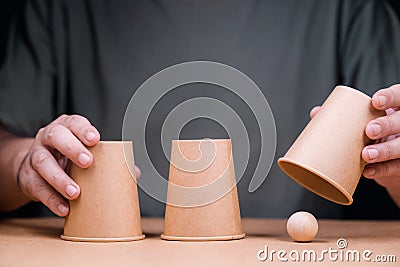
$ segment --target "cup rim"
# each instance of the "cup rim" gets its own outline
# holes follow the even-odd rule
[[[123,242],[136,241],[141,240],[145,238],[145,234],[136,235],[138,236],[120,237],[88,237],[72,236],[61,234],[60,238],[67,241],[84,242],[99,242],[103,243],[108,242]]]
[[[241,233],[241,234],[232,235],[220,236],[173,236],[169,235],[161,234],[161,239],[169,241],[223,241],[236,240],[241,239],[245,237],[245,233]]]
[[[344,205],[348,205],[352,204],[353,200],[352,196],[339,184],[335,181],[331,179],[327,176],[311,167],[289,158],[285,157],[281,157],[278,161],[279,166],[284,172],[287,175],[299,184],[308,190],[320,196],[321,197],[338,204]],[[347,202],[341,201],[326,195],[321,192],[319,192],[308,185],[290,173],[282,166],[282,162],[288,163],[294,165],[303,169],[315,175],[323,180],[329,184],[347,199]]]

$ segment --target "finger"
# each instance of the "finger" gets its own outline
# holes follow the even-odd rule
[[[48,146],[54,148],[61,153],[67,157],[73,162],[77,165],[83,168],[87,168],[92,164],[93,160],[93,156],[83,144],[72,134],[70,130],[63,126],[59,124],[54,124],[47,127],[41,132],[38,134],[42,135],[40,138],[43,145]]]
[[[390,108],[386,110],[387,115],[390,115],[399,110],[399,108]]]
[[[367,146],[362,150],[362,157],[367,163],[371,163],[380,162],[386,161],[399,158],[400,156],[400,138],[397,138],[392,140]]]
[[[136,179],[139,179],[141,175],[141,170],[135,165],[135,166]]]
[[[400,188],[400,176],[389,176],[387,177],[380,177],[372,178],[375,182],[384,187],[388,189],[399,188]]]
[[[400,84],[396,84],[388,88],[379,90],[373,95],[372,99],[372,103],[375,108],[379,110],[385,110],[391,108],[395,108],[400,106]]]
[[[45,205],[54,213],[59,216],[66,216],[69,211],[68,205],[62,196],[55,191],[47,182],[42,179],[38,173],[32,170],[30,173],[29,177],[23,178],[24,187],[24,191],[26,191],[26,194],[37,200],[41,201]]]
[[[394,159],[396,160],[392,160],[379,163],[368,164],[364,170],[363,175],[367,178],[387,177],[399,175],[397,176],[400,176],[400,159]]]
[[[310,112],[310,117],[311,119],[316,115],[319,110],[320,110],[321,106],[315,106],[315,108],[314,106]]]
[[[64,171],[59,165],[53,156],[49,151],[44,148],[39,148],[34,151],[31,156],[31,166],[52,186],[60,193],[65,197],[69,199],[75,199],[79,196],[80,192],[80,188]]]
[[[92,126],[88,119],[82,116],[78,115],[61,115],[56,121],[64,126],[70,130],[80,141],[89,146],[93,146],[97,144],[100,139],[100,135],[96,128]]]
[[[366,126],[365,132],[368,137],[375,140],[378,139],[382,138],[387,136],[396,134],[400,132],[400,112],[397,111],[389,115],[382,117],[380,117],[369,122]]]

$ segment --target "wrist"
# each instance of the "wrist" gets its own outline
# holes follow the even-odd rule
[[[13,210],[29,202],[30,200],[21,190],[17,183],[17,175],[23,160],[27,155],[31,146],[32,146],[34,139],[32,138],[22,138],[14,136],[2,129],[0,129],[0,203],[0,211],[4,211],[4,212]]]
[[[10,169],[8,171],[11,176],[16,183],[18,175],[21,165],[26,158],[34,140],[33,138],[22,138],[10,135],[9,135],[3,139],[1,152],[3,160],[9,158],[7,163]],[[5,156],[8,155],[8,157]]]

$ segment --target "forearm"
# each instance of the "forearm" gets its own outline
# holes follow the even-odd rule
[[[13,210],[29,202],[31,200],[23,194],[17,184],[17,174],[21,163],[27,154],[33,142],[34,138],[20,138],[12,135],[5,130],[0,125],[0,211],[4,212]]]

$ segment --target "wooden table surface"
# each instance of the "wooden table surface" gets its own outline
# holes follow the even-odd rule
[[[319,232],[315,240],[309,243],[297,243],[290,240],[286,232],[286,220],[256,219],[243,219],[242,223],[246,235],[245,239],[232,241],[196,242],[166,241],[159,239],[163,229],[163,220],[159,218],[145,218],[141,221],[147,238],[141,241],[109,243],[92,243],[64,241],[59,238],[63,228],[63,220],[58,218],[37,218],[33,219],[12,219],[0,220],[0,266],[66,266],[70,267],[85,266],[210,266],[316,266],[332,265],[337,266],[400,266],[400,221],[353,221],[319,220]],[[264,261],[257,259],[265,257],[265,253],[258,253],[267,246],[269,257],[272,250],[281,251],[281,261],[277,256],[278,251]],[[340,249],[337,244],[338,238],[344,238],[347,242],[347,247]],[[376,259],[384,259],[397,262],[376,263]],[[313,261],[313,255],[311,251],[315,251],[317,262],[309,261],[309,255]],[[298,254],[301,262],[294,262]],[[357,261],[357,252],[360,256],[360,262]],[[362,253],[366,253],[365,260]],[[369,258],[371,262],[366,263]]]

